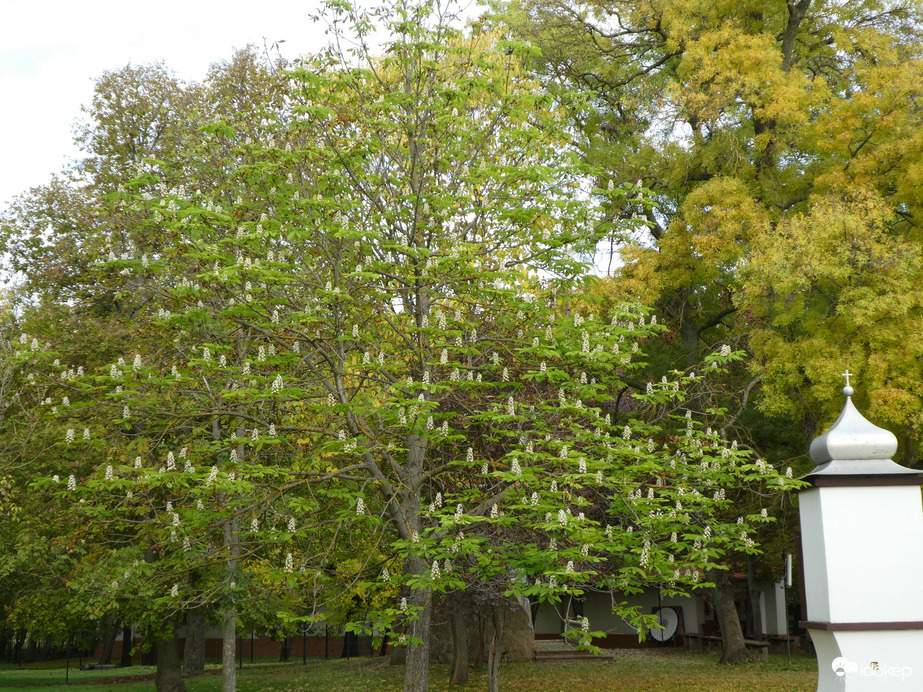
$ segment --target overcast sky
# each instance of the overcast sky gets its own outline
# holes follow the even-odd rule
[[[123,0],[0,0],[0,167],[0,208],[16,194],[47,181],[51,174],[60,170],[68,158],[78,154],[72,143],[72,124],[80,115],[80,106],[90,103],[94,79],[104,71],[161,60],[184,79],[202,80],[210,63],[231,57],[234,48],[280,41],[282,54],[289,59],[317,50],[327,42],[323,24],[310,21],[309,15],[318,9],[319,0],[163,0],[142,3]]]

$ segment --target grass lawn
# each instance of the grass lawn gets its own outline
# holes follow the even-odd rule
[[[578,689],[636,692],[813,692],[817,684],[816,659],[793,653],[791,669],[784,654],[772,654],[769,662],[740,667],[719,666],[716,654],[692,654],[679,651],[629,650],[618,653],[612,661],[525,663],[506,663],[501,667],[501,688],[506,691],[539,692],[573,691]],[[245,663],[243,671],[239,671],[238,688],[241,692],[307,692],[317,690],[336,691],[391,692],[402,688],[402,668],[387,666],[387,660],[366,658],[347,661],[310,659],[305,667],[300,661],[284,664],[265,662]],[[137,666],[127,669],[103,671],[80,671],[71,666],[69,683],[83,692],[139,692],[153,689],[152,678],[153,668]],[[9,664],[0,665],[0,689],[58,690],[64,685],[65,673],[63,661],[26,665],[22,671]],[[448,688],[448,665],[435,665],[430,669],[431,690],[483,690],[487,684],[484,669],[473,669],[468,685]],[[218,692],[222,685],[217,665],[209,665],[209,675],[187,680],[188,692]]]

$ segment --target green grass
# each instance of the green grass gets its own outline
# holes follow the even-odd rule
[[[769,662],[739,667],[719,666],[715,654],[693,654],[676,651],[647,651],[643,654],[618,655],[613,661],[598,662],[506,663],[501,667],[501,687],[506,692],[554,692],[578,689],[596,689],[619,692],[813,692],[817,684],[816,660],[812,657],[793,655],[790,669],[785,654],[772,655]],[[244,671],[238,671],[238,691],[243,692],[309,692],[315,690],[377,692],[391,692],[402,688],[402,668],[389,666],[385,658],[347,660],[310,660],[305,667],[299,661],[286,664],[263,662],[251,665],[245,660]],[[154,674],[153,667],[134,666],[128,669],[104,671],[81,671],[70,668],[70,684],[83,692],[137,692],[152,690],[152,680],[135,677]],[[32,692],[43,690],[60,690],[65,678],[63,662],[26,665],[22,671],[9,664],[0,666],[0,689],[24,688]],[[482,690],[487,685],[484,669],[472,669],[469,684],[448,688],[448,666],[434,665],[430,674],[431,690]],[[186,680],[189,692],[217,692],[221,687],[220,673]],[[218,665],[210,665],[209,670],[217,672]]]

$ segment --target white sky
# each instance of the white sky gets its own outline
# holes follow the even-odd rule
[[[323,23],[313,23],[308,16],[319,8],[319,0],[159,0],[155,2],[133,2],[129,0],[2,0],[0,10],[0,208],[6,205],[14,195],[43,183],[78,153],[72,143],[72,124],[80,115],[80,106],[91,101],[94,80],[104,71],[161,60],[183,79],[200,80],[212,62],[230,58],[235,48],[284,40],[279,49],[287,59],[318,50],[327,42]]]

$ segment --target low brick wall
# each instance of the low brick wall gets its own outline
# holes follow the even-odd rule
[[[327,637],[314,635],[305,637],[297,636],[289,638],[289,656],[291,660],[302,658],[340,658],[344,650],[344,636],[331,636]],[[245,663],[251,658],[279,657],[282,650],[282,642],[263,636],[252,638],[238,638],[235,649],[239,658],[242,654]],[[372,651],[370,637],[358,637],[358,644],[350,654],[365,657],[378,654],[379,650]],[[221,659],[223,640],[209,637],[206,641],[206,658]],[[139,650],[143,640],[137,637],[130,645],[137,650],[132,658],[134,663],[142,664],[142,655]],[[123,642],[118,640],[113,644],[112,659],[115,663],[121,660]],[[93,654],[97,659],[102,653],[101,643]],[[185,645],[185,640],[181,640],[181,653]]]

